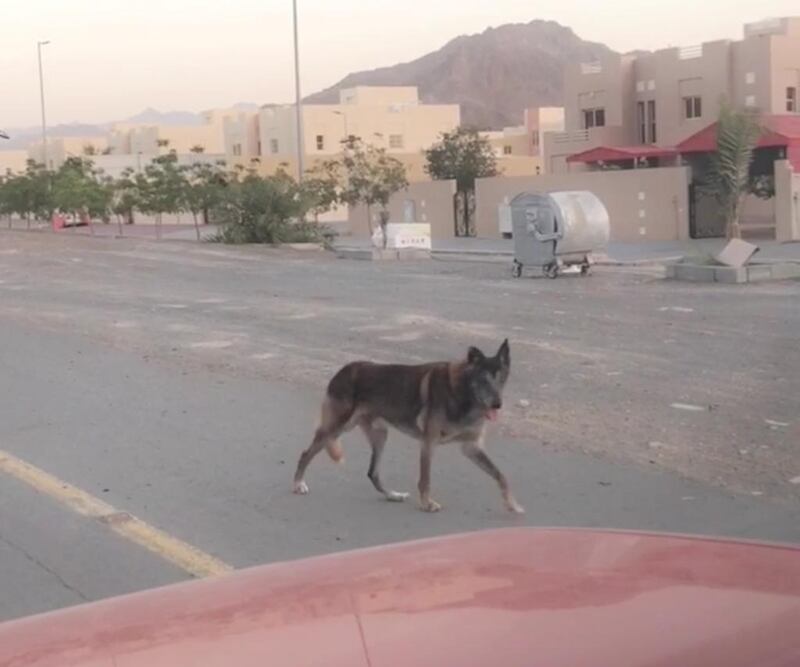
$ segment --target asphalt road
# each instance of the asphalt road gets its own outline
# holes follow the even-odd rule
[[[500,266],[443,262],[387,265],[333,260],[326,255],[92,239],[60,239],[38,234],[0,234],[0,450],[234,567],[465,530],[521,524],[603,526],[800,541],[800,461],[796,398],[800,393],[798,282],[740,288],[670,285],[648,274],[609,270],[587,279],[513,281]],[[345,439],[347,463],[336,467],[321,456],[308,471],[312,494],[300,499],[289,492],[296,457],[311,437],[324,382],[337,366],[353,358],[411,360],[450,357],[474,343],[490,349],[507,334],[512,340],[513,373],[503,422],[490,439],[490,450],[529,512],[519,519],[505,513],[494,485],[454,449],[437,452],[433,476],[435,496],[446,509],[434,516],[380,500],[365,477],[368,452],[357,433]],[[187,570],[113,530],[105,518],[79,515],[66,500],[0,470],[0,620],[188,578]],[[415,489],[415,445],[393,434],[384,462],[384,481],[401,491]]]

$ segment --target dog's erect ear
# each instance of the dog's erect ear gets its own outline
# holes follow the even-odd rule
[[[498,350],[496,357],[500,361],[502,365],[506,366],[510,365],[510,348],[508,339],[506,338]]]
[[[486,358],[483,352],[474,346],[469,348],[467,358],[468,363],[473,365],[478,364],[486,360]]]

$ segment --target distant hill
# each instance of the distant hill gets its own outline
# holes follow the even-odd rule
[[[124,120],[121,122],[160,125],[200,125],[202,120],[199,114],[185,111],[177,111],[161,112],[152,108],[147,108],[141,112]]]
[[[438,50],[408,63],[350,74],[332,87],[307,97],[309,103],[336,103],[340,89],[363,85],[417,85],[424,103],[457,103],[461,105],[463,123],[481,128],[500,128],[521,123],[523,109],[532,106],[562,105],[563,101],[563,66],[569,62],[592,60],[611,51],[606,45],[581,40],[571,29],[551,21],[536,20],[526,24],[510,24],[488,29],[479,34],[457,37]]]

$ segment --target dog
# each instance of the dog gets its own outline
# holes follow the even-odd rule
[[[380,364],[364,361],[350,363],[337,372],[330,382],[322,406],[320,423],[309,447],[301,454],[294,478],[294,493],[304,495],[310,491],[305,479],[306,468],[324,448],[336,463],[344,458],[339,437],[359,425],[373,450],[367,475],[377,491],[390,501],[402,502],[410,495],[386,489],[381,479],[379,469],[390,426],[418,441],[421,446],[418,490],[421,510],[437,513],[442,507],[430,496],[430,472],[434,449],[441,444],[459,441],[464,454],[499,485],[505,505],[509,511],[522,514],[524,510],[514,498],[505,475],[495,465],[484,450],[484,440],[487,422],[495,421],[502,406],[502,394],[510,373],[510,348],[507,338],[493,357],[488,357],[478,348],[470,346],[465,360],[458,362],[437,362],[419,365]]]

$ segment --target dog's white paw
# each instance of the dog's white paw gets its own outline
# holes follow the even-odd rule
[[[441,511],[442,507],[439,503],[433,500],[429,500],[422,503],[420,507],[423,511],[430,513],[435,513]]]
[[[513,513],[521,515],[526,513],[524,507],[520,505],[517,501],[512,498],[506,501],[506,505],[508,510]]]
[[[306,482],[302,480],[298,482],[295,482],[293,490],[294,493],[300,495],[307,495],[309,492],[309,488]]]
[[[393,491],[389,491],[386,495],[386,499],[391,502],[403,502],[409,497],[409,493],[404,493]]]

